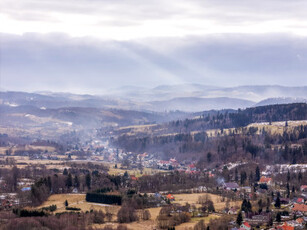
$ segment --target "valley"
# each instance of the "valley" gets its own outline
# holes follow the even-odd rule
[[[16,105],[22,102],[20,98],[1,104],[0,143],[0,152],[1,216],[13,212],[19,219],[25,215],[30,220],[37,218],[55,219],[59,222],[69,220],[73,226],[86,226],[98,229],[166,229],[172,225],[181,230],[226,227],[234,227],[243,222],[255,227],[259,226],[266,227],[286,223],[276,217],[282,213],[291,223],[298,217],[305,218],[305,211],[295,211],[306,204],[299,199],[307,199],[305,190],[307,174],[307,107],[305,103],[280,104],[251,107],[244,109],[230,109],[202,111],[142,111],[100,107],[58,107],[48,108],[40,100],[27,105]],[[14,226],[14,217],[7,217],[2,220],[8,226]],[[73,221],[78,215],[80,220]]]

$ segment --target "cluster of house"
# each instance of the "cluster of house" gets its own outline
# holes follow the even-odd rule
[[[243,222],[240,227],[241,228],[237,228],[235,227],[230,229],[233,230],[251,230],[251,225],[247,222]]]
[[[180,172],[185,172],[191,174],[199,174],[200,172],[201,171],[197,170],[196,165],[193,163],[186,163],[184,162],[180,163],[174,158],[170,158],[168,161],[160,160],[157,161],[158,168],[160,169],[167,170],[171,170],[175,169],[179,171]]]
[[[291,199],[289,198],[280,198],[280,203],[284,209],[289,211],[289,215],[285,216],[281,216],[281,223],[276,223],[273,229],[284,230],[288,230],[305,229],[307,224],[307,185],[301,185],[300,189],[300,193],[295,197]],[[231,229],[247,230],[253,228],[250,226],[260,226],[268,223],[272,216],[271,212],[267,212],[259,214],[249,216],[243,220],[246,221],[238,228],[235,227]],[[225,183],[223,180],[220,187],[226,190],[236,192],[238,193],[242,191],[251,195],[251,187],[241,187],[235,182],[231,182]],[[266,176],[262,176],[259,181],[259,184],[265,184],[269,186],[273,186],[274,184],[272,178]],[[224,212],[232,215],[237,215],[240,209],[239,207],[232,207],[228,209]],[[260,192],[262,191],[256,191],[256,194]]]
[[[0,179],[0,210],[7,210],[12,208],[20,204],[24,203],[24,201],[20,200],[17,195],[17,193],[9,193],[5,192],[7,187],[7,185],[3,179]],[[26,178],[20,178],[17,184],[19,189],[23,192],[29,191],[31,190],[31,186],[34,182],[34,180]]]
[[[19,199],[17,197],[17,193],[1,193],[0,196],[0,210],[8,210],[15,206],[19,204]]]
[[[168,160],[163,160],[157,159],[151,154],[145,152],[141,154],[137,154],[130,152],[126,152],[121,149],[108,147],[107,143],[99,143],[96,141],[89,144],[85,149],[92,151],[92,156],[91,160],[101,161],[101,159],[96,156],[102,156],[104,161],[112,163],[119,163],[124,160],[128,160],[131,168],[136,168],[140,163],[144,167],[149,168],[165,170],[173,170],[175,169],[179,171],[184,171],[184,172],[193,174],[200,173],[196,168],[195,164],[188,162],[178,162],[175,158],[171,158]],[[95,149],[99,149],[101,151],[95,151]]]
[[[306,229],[307,218],[305,217],[300,217],[295,220],[287,221],[283,222],[279,224],[272,224],[274,225],[270,228],[268,229],[273,230],[301,230]],[[239,228],[235,227],[231,228],[231,230],[249,230],[253,229],[252,226],[251,222],[256,223],[258,222],[264,223],[265,221],[267,222],[269,221],[267,217],[263,216],[260,220],[256,220],[256,222],[254,220],[250,221],[245,221],[241,224]]]

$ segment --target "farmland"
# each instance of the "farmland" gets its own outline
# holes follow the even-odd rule
[[[184,203],[194,204],[200,206],[198,203],[198,200],[200,196],[207,196],[213,201],[216,211],[221,211],[225,208],[226,204],[225,198],[222,198],[221,196],[213,194],[205,193],[193,193],[191,194],[175,194],[174,197],[175,199],[174,203],[178,203],[182,205],[186,204]],[[229,201],[229,206],[240,206],[242,202],[243,201],[231,201],[230,203]]]
[[[58,194],[56,195],[52,195],[41,205],[35,208],[38,209],[52,205],[56,205],[58,209],[54,212],[57,213],[66,212],[64,203],[67,199],[69,207],[80,208],[84,212],[92,210],[101,210],[105,213],[107,208],[113,215],[112,222],[108,222],[104,224],[92,224],[94,228],[109,226],[117,226],[116,217],[119,210],[121,206],[111,205],[105,205],[97,203],[85,202],[85,194]],[[175,200],[173,203],[184,204],[188,203],[192,205],[199,205],[198,200],[199,196],[208,195],[214,203],[217,210],[220,211],[225,207],[226,203],[221,201],[222,197],[217,195],[205,193],[199,193],[195,194],[174,194]],[[130,229],[135,229],[139,230],[144,229],[155,229],[157,216],[158,216],[161,209],[160,206],[156,208],[149,208],[150,216],[150,220],[144,221],[139,221],[131,223],[125,225]],[[219,218],[220,216],[215,214],[211,214],[206,217],[200,217],[192,218],[190,222],[182,224],[175,228],[183,230],[187,228],[193,227],[199,220],[204,220],[206,224],[211,218]],[[239,205],[241,202],[231,202],[231,205]]]

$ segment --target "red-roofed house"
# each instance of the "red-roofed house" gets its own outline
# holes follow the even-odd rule
[[[307,192],[307,185],[301,185],[300,189],[302,193],[303,192]]]
[[[195,164],[190,164],[188,167],[190,171],[195,171],[196,169],[196,168]]]
[[[302,198],[298,198],[297,201],[297,203],[302,204],[304,203],[304,199]]]
[[[169,200],[174,201],[175,199],[173,195],[172,194],[168,194],[167,197]]]
[[[215,176],[215,174],[210,171],[208,172],[207,173],[210,179],[211,178]]]
[[[132,175],[130,176],[131,180],[136,181],[139,179],[133,175]]]
[[[143,159],[149,155],[145,152],[142,154],[138,154],[138,159],[145,160]]]
[[[300,224],[304,223],[304,219],[303,218],[299,218],[295,220],[297,221],[296,222]]]
[[[294,204],[294,206],[292,210],[294,212],[298,211],[299,212],[303,212],[301,213],[307,214],[307,205],[303,204]]]
[[[169,166],[170,164],[170,162],[168,161],[160,160],[159,162],[158,160],[158,165],[161,166]]]
[[[262,176],[259,181],[260,184],[263,184],[272,185],[272,178],[268,177]]]
[[[292,226],[289,226],[286,221],[283,225],[278,227],[277,229],[286,230],[293,230],[296,229]]]
[[[175,158],[171,158],[169,161],[172,163],[176,163],[177,161]]]
[[[250,224],[247,222],[245,222],[241,224],[240,229],[250,230],[251,228]]]

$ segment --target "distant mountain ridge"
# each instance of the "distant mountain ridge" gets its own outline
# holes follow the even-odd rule
[[[180,84],[178,85],[162,85],[151,89],[149,88],[130,86],[123,87],[105,92],[104,95],[97,95],[64,93],[44,92],[37,93],[15,92],[0,92],[0,104],[4,105],[13,106],[29,105],[41,108],[51,108],[55,109],[65,107],[86,107],[110,109],[110,108],[117,109],[161,112],[178,110],[188,112],[194,112],[208,110],[213,110],[246,108],[263,105],[292,103],[303,102],[307,102],[307,86],[297,87],[290,87],[274,85],[252,86],[222,87],[211,86],[196,84]]]
[[[170,100],[162,101],[158,101],[150,102],[151,108],[150,110],[157,111],[174,110],[178,110],[188,112],[195,112],[209,110],[214,109],[219,110],[223,109],[240,108],[246,108],[254,105],[256,103],[251,101],[241,99],[224,97],[210,98],[188,97],[183,97],[179,98],[174,98]]]
[[[273,105],[271,104],[282,104],[299,103],[307,103],[307,99],[301,98],[295,98],[287,97],[281,98],[283,97],[280,97],[276,98],[269,98],[261,101],[255,104],[254,106]]]
[[[142,96],[142,101],[146,101],[169,100],[178,97],[200,97],[204,98],[211,97],[209,98],[218,97],[226,97],[242,99],[249,100],[257,102],[264,100],[268,98],[287,97],[300,98],[307,98],[307,86],[301,86],[293,87],[274,85],[239,86],[233,87],[224,87],[212,86],[197,84],[179,84],[177,85],[162,85],[151,89],[138,87],[137,88],[131,87],[122,87],[116,90],[109,91],[106,95],[111,95],[127,97],[138,97]]]

